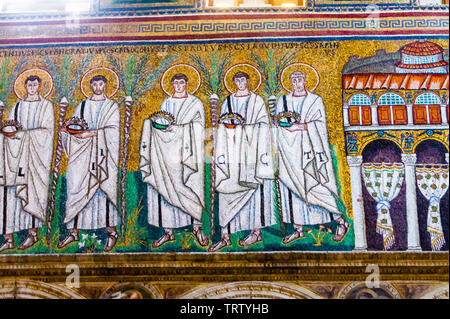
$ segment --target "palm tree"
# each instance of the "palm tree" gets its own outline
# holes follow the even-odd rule
[[[265,55],[265,59],[253,53],[251,54],[251,58],[259,67],[261,71],[263,80],[262,92],[264,96],[268,101],[269,111],[272,118],[276,115],[276,102],[278,97],[282,94],[281,75],[282,70],[293,61],[296,56],[295,51],[286,51],[281,57],[277,59],[273,50],[269,50]],[[279,222],[281,231],[284,237],[285,231],[281,211],[281,198],[279,181],[276,177],[275,183],[277,202],[277,206],[279,214]],[[276,176],[278,176],[278,172],[276,172]]]
[[[122,144],[121,161],[120,189],[121,199],[121,237],[123,242],[125,234],[126,214],[127,209],[126,196],[126,192],[129,142],[131,125],[132,111],[131,107],[134,104],[143,106],[142,100],[150,90],[152,90],[156,81],[168,66],[177,59],[178,55],[170,55],[163,58],[155,70],[151,66],[151,60],[147,55],[141,56],[130,54],[124,60],[120,60],[111,55],[109,56],[109,60],[119,75],[120,83],[120,89],[122,97],[120,104],[124,104],[124,113],[123,140]]]
[[[63,124],[69,104],[73,105],[76,103],[75,98],[77,86],[79,80],[87,66],[92,59],[92,55],[88,55],[83,57],[76,66],[71,55],[65,55],[60,63],[47,57],[44,60],[44,64],[51,74],[56,88],[56,95],[52,101],[56,106],[59,101],[59,108],[57,134],[57,145],[55,154],[54,165],[52,176],[52,181],[48,211],[47,222],[47,231],[46,238],[48,245],[51,241],[52,223],[55,215],[56,197],[56,192],[60,170],[63,148],[60,130]]]
[[[26,60],[12,61],[6,56],[0,64],[0,121],[2,120],[4,111],[6,109],[8,109],[8,103],[12,96],[14,85],[14,80],[22,69],[23,69],[27,62]]]
[[[209,57],[209,61],[204,61],[197,55],[191,55],[189,56],[192,61],[199,70],[201,75],[203,85],[200,91],[204,96],[209,96],[209,102],[211,118],[211,135],[209,138],[212,142],[211,156],[212,158],[210,170],[210,238],[212,239],[214,235],[214,219],[215,183],[216,172],[215,161],[215,154],[214,139],[216,131],[218,118],[219,99],[223,99],[226,90],[223,84],[223,80],[226,70],[230,67],[231,63],[232,52],[230,50],[229,52],[220,54],[217,52],[212,53]]]

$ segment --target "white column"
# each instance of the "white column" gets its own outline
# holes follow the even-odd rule
[[[349,127],[350,125],[349,120],[349,116],[348,111],[349,113],[349,107],[347,103],[346,102],[343,106],[343,117],[344,127]]]
[[[412,125],[414,124],[413,113],[413,104],[409,103],[410,104],[406,104],[407,112],[408,125]]]
[[[445,153],[445,159],[447,163],[448,165],[449,163],[449,153]]]
[[[401,154],[402,160],[405,166],[406,199],[407,227],[407,235],[408,251],[421,251],[419,232],[417,205],[416,182],[415,169],[415,165],[417,157],[416,154]]]
[[[378,121],[377,106],[376,104],[371,104],[371,114],[372,122],[372,126],[377,126],[379,125]]]
[[[367,251],[366,230],[364,207],[363,197],[362,190],[361,167],[362,161],[362,156],[347,156],[347,162],[350,168],[351,189],[352,199],[353,221],[355,237],[355,251]]]
[[[441,118],[442,124],[448,124],[446,108],[448,106],[445,104],[441,104]]]

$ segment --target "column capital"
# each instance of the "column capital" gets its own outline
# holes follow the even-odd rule
[[[415,164],[417,160],[417,155],[414,153],[408,154],[410,153],[403,153],[401,154],[402,162],[406,165],[415,165]]]
[[[347,160],[348,166],[353,167],[360,167],[363,161],[363,160],[362,156],[347,156]]]

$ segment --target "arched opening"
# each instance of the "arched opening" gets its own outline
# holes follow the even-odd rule
[[[414,124],[441,124],[442,122],[441,113],[440,100],[439,96],[435,94],[430,92],[426,92],[418,96],[415,101],[413,108],[413,114]]]
[[[370,100],[368,96],[364,94],[358,93],[351,96],[348,102],[349,107],[348,112],[350,125],[354,126],[365,125],[372,125],[371,115]]]
[[[214,284],[193,289],[180,297],[180,299],[322,299],[322,297],[308,289],[297,285],[285,283],[262,282],[256,281],[250,281],[246,282],[236,282],[225,284]]]
[[[393,93],[385,93],[379,98],[378,103],[378,121],[380,125],[403,125],[407,124],[407,112],[404,99],[400,95]]]
[[[389,250],[406,250],[407,246],[407,231],[406,208],[406,188],[404,180],[399,193],[390,203],[390,217],[392,221],[392,226],[394,231],[395,241],[393,245]],[[401,157],[401,150],[394,142],[384,139],[380,139],[371,142],[365,147],[362,153],[363,159],[363,163],[386,163],[390,164],[402,162]],[[369,192],[363,179],[363,192],[364,208],[366,219],[366,231],[367,245],[369,250],[384,250],[383,236],[376,232],[378,215],[377,208],[378,203]]]
[[[338,294],[337,298],[340,299],[402,299],[402,298],[398,291],[390,284],[386,282],[380,282],[378,287],[369,288],[365,282],[354,282],[349,284],[341,290]]]
[[[0,299],[85,299],[85,297],[66,287],[65,285],[51,284],[43,282],[31,280],[5,280],[0,282]]]
[[[144,283],[134,282],[124,282],[115,284],[107,289],[101,296],[100,299],[161,299],[162,297],[160,292],[154,287],[150,285]]]
[[[447,151],[445,146],[441,143],[435,140],[426,140],[417,145],[415,151],[417,155],[417,164],[447,164],[445,157]],[[432,250],[431,247],[431,242],[430,235],[427,230],[428,207],[429,203],[428,199],[423,195],[416,182],[417,205],[419,224],[420,241],[422,249],[428,251]],[[442,228],[444,235],[445,243],[441,250],[449,250],[449,191],[447,191],[440,201],[440,212]]]

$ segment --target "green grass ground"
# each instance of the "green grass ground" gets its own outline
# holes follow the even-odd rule
[[[175,230],[176,241],[168,243],[157,249],[151,248],[151,243],[163,234],[163,229],[152,226],[147,223],[147,186],[142,181],[141,172],[127,172],[127,221],[124,241],[119,240],[112,253],[139,252],[206,252],[206,248],[200,247],[190,234],[193,226]],[[336,228],[336,222],[327,223],[325,229],[320,229],[319,225],[304,227],[305,233],[306,237],[295,241],[287,245],[282,244],[283,231],[278,221],[276,225],[264,228],[262,232],[263,242],[246,248],[238,245],[238,240],[247,236],[249,232],[243,232],[232,234],[231,238],[233,245],[221,251],[226,252],[269,251],[345,251],[352,250],[354,243],[353,229],[352,224],[343,242],[335,243],[331,238]],[[69,245],[61,250],[56,247],[59,237],[69,234],[63,222],[66,198],[65,176],[61,176],[58,183],[56,213],[53,222],[53,228],[50,245],[45,241],[46,225],[39,230],[40,241],[27,251],[12,250],[4,252],[4,254],[29,254],[102,253],[106,238],[106,230],[86,231],[80,231],[80,241]],[[203,230],[209,237],[210,231],[209,200],[206,201],[207,209],[203,214]],[[26,236],[26,231],[15,234],[16,248]],[[206,198],[210,199],[209,182],[209,174],[206,174]],[[220,228],[216,226],[213,242],[220,240]],[[284,233],[291,233],[292,225],[285,225]],[[217,207],[215,207],[216,225],[218,225],[217,215]],[[332,233],[324,232],[328,227]],[[309,234],[305,231],[309,229],[313,230]],[[205,168],[209,173],[209,165]],[[341,206],[342,210],[345,211],[345,207]],[[353,222],[346,217],[347,221]]]

